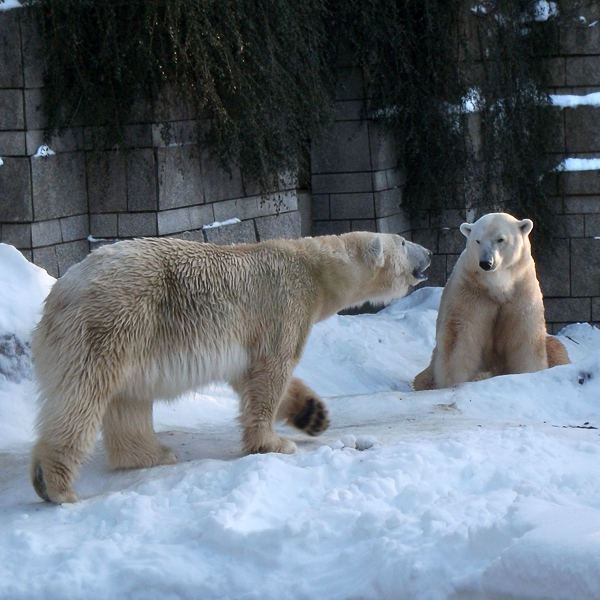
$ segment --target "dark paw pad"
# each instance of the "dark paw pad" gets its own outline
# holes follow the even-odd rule
[[[293,422],[294,426],[311,436],[315,436],[326,430],[329,424],[329,421],[327,409],[323,402],[314,398],[308,398],[301,412],[294,417]]]
[[[33,485],[36,492],[40,498],[47,502],[51,502],[50,498],[47,493],[47,490],[42,467],[41,462],[38,462],[35,466],[34,472]]]

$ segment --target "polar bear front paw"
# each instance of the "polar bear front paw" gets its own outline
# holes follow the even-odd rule
[[[279,436],[274,433],[266,434],[262,432],[245,431],[244,436],[244,448],[247,454],[252,454],[259,453],[263,454],[272,452],[284,454],[293,454],[296,450],[296,444],[290,440]]]

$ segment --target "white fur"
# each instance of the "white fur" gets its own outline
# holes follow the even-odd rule
[[[460,256],[443,291],[436,327],[436,346],[429,366],[415,378],[414,386],[416,390],[450,387],[457,384],[499,374],[534,372],[548,367],[548,359],[543,300],[531,252],[529,237],[533,224],[529,219],[518,220],[505,213],[492,213],[483,216],[474,224],[464,223],[460,229],[467,239],[466,248]],[[550,343],[553,355],[558,344]],[[561,364],[555,359],[552,364]]]
[[[176,461],[174,453],[158,443],[152,427],[152,402],[158,399],[169,400],[216,380],[228,381],[240,396],[240,418],[246,452],[294,452],[295,444],[275,434],[272,427],[277,417],[313,436],[323,431],[329,422],[323,401],[302,382],[292,377],[313,324],[346,307],[370,301],[383,302],[406,295],[410,286],[420,282],[430,261],[430,252],[395,235],[358,232],[340,236],[270,241],[259,244],[226,247],[169,239],[145,239],[118,243],[96,251],[58,280],[47,300],[42,319],[34,333],[32,345],[41,404],[38,422],[38,440],[32,456],[32,481],[40,497],[57,503],[77,500],[72,485],[79,466],[91,450],[101,426],[109,462],[115,468],[147,467]]]

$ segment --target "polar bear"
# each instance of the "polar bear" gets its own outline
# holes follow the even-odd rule
[[[428,250],[397,235],[355,232],[342,235],[224,246],[172,239],[141,239],[121,242],[98,249],[58,280],[48,296],[41,321],[33,333],[32,348],[41,405],[37,425],[38,439],[32,451],[31,475],[34,488],[42,499],[56,503],[77,501],[72,485],[80,465],[91,451],[100,428],[109,462],[112,468],[139,468],[176,462],[175,454],[157,441],[152,424],[153,400],[168,400],[216,380],[228,381],[240,397],[240,418],[244,451],[293,453],[296,445],[273,432],[274,420],[281,419],[310,435],[319,435],[330,423],[324,403],[306,384],[292,377],[313,324],[347,307],[360,305],[368,301],[384,304],[407,294],[410,287],[422,281],[432,256]]]
[[[528,219],[518,220],[507,213],[492,213],[483,216],[473,224],[463,223],[459,229],[467,239],[466,248],[460,256],[443,291],[436,326],[436,346],[429,366],[415,378],[413,386],[415,390],[446,388],[462,383],[502,374],[532,372],[570,362],[565,349],[558,339],[547,336],[542,295],[536,272],[529,237],[534,223]]]

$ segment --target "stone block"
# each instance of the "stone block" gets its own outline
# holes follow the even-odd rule
[[[213,202],[237,198],[244,196],[244,191],[242,181],[241,173],[237,167],[232,167],[231,172],[228,172],[224,169],[215,161],[210,159],[207,153],[203,151],[201,164],[202,176],[202,187],[205,202]]]
[[[378,230],[377,225],[377,221],[374,219],[367,219],[363,220],[352,220],[351,225],[352,231],[364,231],[377,232]]]
[[[215,220],[218,221],[224,221],[233,218],[237,218],[243,221],[259,217],[278,214],[297,210],[297,198],[295,190],[270,194],[266,196],[254,196],[222,201],[213,203]]]
[[[126,168],[127,206],[129,211],[152,211],[158,209],[157,172],[156,160],[154,150],[150,149],[134,149],[125,154]]]
[[[593,213],[595,214],[575,215],[585,219],[585,227],[584,229],[585,233],[585,237],[600,237],[600,213]],[[581,235],[577,236],[570,236],[573,237],[584,237]],[[598,294],[600,295],[600,290],[598,290]]]
[[[185,120],[187,121],[172,121],[152,124],[152,145],[156,148],[171,146],[190,145],[196,145],[198,140],[198,127],[195,121]]]
[[[172,88],[163,90],[160,96],[154,105],[154,116],[153,120],[157,122],[184,121],[195,118],[196,112],[193,106],[191,106],[177,90]]]
[[[364,102],[363,100],[344,100],[335,102],[334,109],[334,117],[335,121],[342,121],[347,120],[356,121],[361,119]]]
[[[32,252],[32,262],[36,265],[46,270],[48,274],[56,278],[59,277],[59,272],[58,259],[56,251],[56,246],[47,246],[49,247],[34,248]]]
[[[600,85],[600,60],[597,54],[596,56],[588,56],[566,57],[566,85],[570,87],[583,86],[593,86]]]
[[[207,242],[225,245],[229,245],[239,243],[252,243],[257,241],[257,237],[254,223],[251,219],[250,221],[243,221],[239,223],[204,229],[204,232]]]
[[[127,198],[127,178],[126,159],[123,153],[112,151],[100,153],[88,153],[87,167],[89,202],[89,213],[124,212],[128,209]]]
[[[22,18],[20,21],[20,25],[22,41],[22,46],[24,77],[24,84],[26,88],[41,88],[44,84],[44,56],[43,39],[36,21],[34,19]]]
[[[464,223],[467,219],[467,215],[465,209],[461,208],[462,209],[454,209],[442,210],[439,217],[439,222],[441,227],[448,228],[453,228],[458,229],[462,223]],[[463,241],[464,243],[464,236]]]
[[[118,216],[115,212],[111,214],[91,214],[89,218],[90,220],[90,234],[92,238],[101,239],[107,239],[105,238],[113,239],[117,237],[118,233]]]
[[[566,153],[571,154],[581,152],[596,152],[600,147],[600,109],[592,106],[581,106],[574,108],[565,108]]]
[[[335,96],[337,101],[361,100],[365,97],[365,93],[362,69],[357,67],[346,67],[337,69],[338,80],[336,86],[336,92]]]
[[[33,156],[30,160],[32,175],[33,205],[36,220],[46,220],[86,213],[88,212],[88,201],[86,185],[85,159],[83,153],[77,152],[37,158]]]
[[[197,146],[177,146],[157,149],[158,161],[158,188],[159,210],[165,210],[204,203],[201,170]]]
[[[421,245],[430,250],[436,255],[438,251],[438,237],[436,231],[429,229],[424,229],[416,230],[412,229],[412,241]]]
[[[146,123],[140,124],[126,125],[124,131],[124,141],[126,148],[153,148],[153,134],[152,125]]]
[[[188,210],[191,228],[193,230],[199,229],[206,225],[209,225],[215,222],[214,205],[210,204],[198,205],[190,207],[186,210]]]
[[[588,322],[591,318],[591,298],[544,298],[545,311],[545,315],[547,323],[561,323]]]
[[[6,223],[1,225],[1,236],[0,241],[3,243],[12,245],[20,249],[27,249],[32,247],[31,239],[31,223],[17,224],[12,224]]]
[[[258,218],[255,221],[259,241],[276,238],[282,238],[293,239],[301,237],[301,218],[299,212],[295,212],[281,213],[277,215]]]
[[[559,192],[567,196],[592,195],[590,194],[600,195],[600,170],[591,170],[587,171],[574,171],[561,173],[559,177]]]
[[[0,157],[13,156],[26,156],[25,132],[21,131],[0,131]]]
[[[81,261],[89,254],[90,248],[89,243],[85,240],[84,240],[61,244],[56,247],[56,252],[59,276],[63,276],[71,266]]]
[[[598,296],[600,292],[600,239],[588,238],[571,239],[571,294],[574,297],[585,296]]]
[[[382,233],[391,233],[403,235],[406,238],[410,233],[410,223],[404,214],[400,213],[398,214],[377,219],[377,230]]]
[[[385,170],[381,171],[376,171],[372,172],[372,183],[373,191],[381,191],[386,190],[391,186],[388,186],[386,171]]]
[[[330,194],[330,201],[331,218],[336,220],[349,219],[367,219],[375,217],[374,197],[372,193],[357,193],[353,194]]]
[[[554,225],[556,228],[556,238],[580,237],[584,237],[585,233],[585,229],[587,229],[587,219],[584,220],[584,215],[580,214],[572,214],[568,215],[556,215],[552,218]]]
[[[373,192],[373,183],[371,171],[366,172],[352,173],[314,174],[311,179],[311,189],[314,194],[345,193]]]
[[[330,217],[330,199],[329,195],[325,194],[320,194],[318,195],[313,195],[311,199],[311,212],[313,221],[320,220],[328,220]]]
[[[24,107],[23,94],[22,90],[4,89],[0,89],[0,131],[13,130],[23,130],[25,126],[24,115]]]
[[[596,298],[592,298],[592,321],[596,322],[600,322],[600,297],[594,297]]]
[[[438,251],[443,254],[461,254],[465,247],[465,239],[458,229],[443,228],[438,231]]]
[[[291,190],[284,190],[277,192],[273,192],[256,198],[258,207],[258,216],[262,216],[277,215],[282,213],[291,212],[298,210],[297,192],[295,188]],[[243,200],[251,201],[251,197]]]
[[[430,265],[426,272],[428,279],[423,285],[435,287],[442,287],[446,284],[447,278],[447,259],[446,255],[434,255]]]
[[[398,188],[393,188],[382,191],[376,192],[374,194],[375,215],[379,218],[386,217],[399,213],[401,209],[400,205],[401,203],[401,190]]]
[[[20,249],[19,249],[21,253],[29,262],[33,263],[33,254],[32,250]]]
[[[23,86],[23,76],[21,52],[21,40],[18,17],[16,11],[8,12],[4,12],[0,11],[0,64],[2,67],[0,70],[0,88],[17,88]]]
[[[63,242],[70,242],[78,240],[86,240],[89,234],[89,218],[88,214],[83,214],[61,219],[60,224]]]
[[[450,255],[446,255],[446,262],[447,278],[449,278],[453,271],[460,256],[460,254],[448,254]]]
[[[358,122],[345,121],[336,123],[326,132],[322,138],[314,142],[311,154],[311,170],[313,174],[324,173],[362,172],[371,171],[371,163],[368,128],[364,123]]]
[[[547,251],[541,255],[534,254],[538,279],[544,296],[557,297],[565,297],[570,295],[571,285],[570,260],[570,245],[568,239],[555,239],[552,243],[552,251]]]
[[[157,236],[157,213],[153,212],[141,213],[124,213],[118,214],[118,238],[127,238],[148,237]]]
[[[369,137],[371,160],[371,168],[375,171],[391,169],[397,168],[398,162],[397,147],[391,134],[383,130],[381,126],[372,121],[369,124]]]
[[[556,87],[562,87],[566,86],[566,60],[563,56],[547,59],[546,61],[549,73],[549,86],[553,88]]]
[[[158,235],[161,236],[187,231],[193,229],[191,224],[189,207],[166,211],[162,211],[157,214],[158,231]]]
[[[20,158],[4,157],[2,166],[0,164],[0,187],[2,198],[0,205],[0,222],[21,222],[33,220],[32,192],[30,167],[28,158]]]
[[[350,220],[333,221],[330,220],[326,221],[313,221],[313,236],[334,235],[338,235],[352,231],[351,222]]]
[[[72,152],[80,150],[84,147],[83,132],[83,128],[74,128],[64,131],[60,135],[56,135],[50,140],[49,145],[52,150],[57,153]],[[26,153],[31,156],[35,155],[40,146],[46,143],[44,132],[43,130],[26,130]]]
[[[24,89],[25,107],[25,117],[28,130],[43,130],[47,124],[43,113],[43,101],[42,90],[38,88]]]
[[[49,221],[37,221],[32,224],[31,235],[32,233],[32,244],[33,248],[58,244],[62,242],[62,236],[60,222],[57,218]]]
[[[570,196],[565,198],[564,205],[564,212],[567,214],[577,214],[600,213],[600,196],[596,195],[592,196]],[[596,179],[598,176],[597,172],[585,172],[588,173],[595,173]],[[589,183],[597,183],[592,179],[590,178]]]
[[[560,44],[559,51],[561,55],[574,55],[597,54],[600,47],[600,34],[598,26],[590,27],[588,22],[584,23],[575,23],[571,21],[567,24],[566,22],[560,29]],[[597,13],[589,20],[593,21],[597,19]],[[593,2],[588,3],[590,7],[594,6]]]

